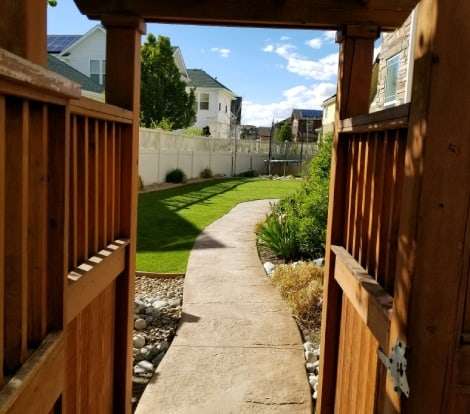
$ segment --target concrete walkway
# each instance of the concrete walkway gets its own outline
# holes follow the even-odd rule
[[[171,346],[146,389],[136,411],[137,414],[161,413],[175,414],[186,413],[204,414],[247,413],[311,413],[311,393],[306,376],[301,337],[288,309],[276,290],[266,276],[258,257],[255,242],[254,227],[257,222],[261,221],[269,210],[269,200],[241,203],[228,214],[210,225],[198,238],[191,254],[185,280],[182,322]]]

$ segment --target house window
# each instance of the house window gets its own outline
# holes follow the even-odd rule
[[[228,108],[226,104],[225,106],[225,112],[226,114],[228,112]]]
[[[222,106],[220,102],[219,104],[219,111],[221,111],[221,106]]]
[[[106,80],[106,61],[104,60],[91,59],[90,62],[90,78],[95,82],[99,84],[104,85]]]
[[[200,110],[209,110],[209,94],[207,93],[201,93],[200,95],[200,99],[199,106]]]
[[[391,104],[395,102],[397,98],[397,87],[399,64],[399,54],[387,59],[386,66],[385,91],[384,104]]]

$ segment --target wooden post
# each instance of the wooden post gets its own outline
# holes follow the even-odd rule
[[[334,257],[331,253],[331,245],[343,245],[344,196],[346,180],[345,174],[347,143],[341,139],[338,133],[338,123],[342,119],[369,112],[369,98],[372,70],[374,41],[378,34],[378,29],[374,27],[367,27],[347,26],[342,31],[337,33],[337,40],[340,44],[337,100],[336,111],[336,124],[332,155],[329,198],[328,222],[326,248],[322,321],[320,377],[318,405],[317,413],[330,413],[334,411],[339,334],[341,315],[341,308],[342,292],[334,277]]]
[[[104,18],[103,22],[107,30],[107,67],[106,102],[132,111],[134,115],[132,125],[123,129],[123,134],[121,138],[121,165],[120,198],[119,237],[129,239],[130,243],[127,249],[126,270],[116,279],[116,305],[115,370],[114,413],[131,413],[132,372],[132,341],[136,247],[137,192],[138,186],[139,121],[140,113],[140,37],[145,31],[145,25],[141,19],[129,17],[112,16],[108,18]]]
[[[442,0],[422,0],[419,6],[416,39],[412,97],[405,163],[405,176],[401,214],[393,315],[391,326],[390,347],[399,339],[404,340],[409,348],[407,373],[410,389],[410,399],[400,399],[388,377],[385,413],[407,412],[446,413],[468,412],[469,402],[468,385],[469,359],[463,355],[468,346],[462,343],[463,320],[469,312],[468,298],[465,309],[465,297],[469,291],[468,279],[470,191],[470,118],[468,114],[470,110],[470,60],[461,58],[466,54],[470,40],[470,2],[455,3]]]
[[[42,66],[47,66],[47,0],[2,0],[0,3],[0,47]]]

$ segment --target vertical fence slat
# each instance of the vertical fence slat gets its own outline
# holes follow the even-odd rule
[[[356,150],[357,152],[355,166],[356,171],[356,175],[354,197],[354,214],[352,222],[353,229],[352,238],[352,242],[351,253],[354,258],[358,259],[359,246],[360,232],[360,211],[362,200],[362,188],[361,184],[363,176],[362,166],[363,152],[363,144],[360,135],[355,135]]]
[[[115,151],[116,149],[115,179],[115,189],[116,193],[115,202],[115,223],[114,234],[113,238],[115,239],[120,236],[120,219],[121,197],[121,171],[122,165],[121,161],[122,155],[122,132],[123,126],[120,124],[115,137],[116,139]]]
[[[380,141],[380,153],[379,157],[380,159],[377,180],[378,193],[377,202],[374,208],[374,215],[376,224],[375,239],[375,253],[374,257],[375,265],[375,270],[374,274],[379,283],[383,283],[383,276],[380,271],[382,259],[381,253],[383,249],[382,245],[382,241],[380,237],[382,224],[382,209],[384,194],[386,192],[386,188],[384,188],[384,182],[386,169],[385,165],[386,161],[387,141],[387,133],[385,130],[383,137]]]
[[[0,387],[4,382],[3,370],[4,362],[4,292],[5,286],[4,259],[5,243],[4,245],[5,205],[5,175],[6,171],[5,167],[6,133],[6,121],[5,113],[6,109],[5,102],[5,97],[0,95],[0,177],[3,177],[0,183]]]
[[[373,160],[373,141],[368,133],[365,138],[365,154],[363,166],[364,166],[364,178],[363,182],[364,186],[363,192],[362,211],[362,224],[361,235],[360,258],[360,262],[363,267],[367,268],[367,255],[369,240],[368,228],[369,226],[371,205],[370,203],[372,195],[371,191],[371,172]]]
[[[78,264],[78,200],[77,202],[78,194],[78,170],[77,166],[78,162],[77,144],[78,136],[78,122],[76,114],[71,116],[71,133],[70,138],[71,142],[70,147],[70,189],[69,196],[70,210],[69,247],[69,269],[75,268]]]
[[[90,133],[89,138],[90,142],[89,163],[89,235],[90,239],[89,248],[89,257],[99,250],[99,121],[95,119],[93,122],[90,122]]]
[[[8,288],[5,293],[5,368],[8,373],[16,371],[27,356],[27,298],[27,279],[28,265],[27,261],[28,221],[28,174],[29,110],[28,102],[16,99],[8,99],[7,106],[6,123],[7,138],[6,149],[6,196],[8,200],[6,204],[5,237],[8,241],[5,245],[5,284]]]
[[[77,220],[78,232],[77,236],[78,252],[78,260],[80,263],[85,261],[88,256],[88,236],[89,232],[88,217],[89,205],[88,207],[89,184],[89,178],[88,173],[89,163],[88,126],[88,117],[80,117],[78,120],[77,158],[78,156],[77,169],[77,194],[78,216]]]
[[[346,208],[345,212],[346,216],[344,222],[344,232],[345,238],[344,245],[349,252],[350,247],[351,215],[352,201],[352,197],[354,185],[353,180],[353,163],[354,149],[353,140],[349,137],[347,145],[348,146],[346,155],[347,159],[347,165],[346,170],[347,174],[347,178],[345,194]]]
[[[70,112],[68,107],[58,107],[50,106],[48,118],[49,130],[49,149],[48,166],[49,188],[54,189],[48,192],[48,262],[47,266],[48,276],[48,330],[54,330],[63,329],[64,287],[68,271],[68,236],[69,212],[68,205],[69,183],[69,158]]]
[[[30,203],[33,207],[29,209],[29,243],[28,247],[29,265],[28,276],[29,280],[28,285],[29,289],[28,293],[29,299],[28,309],[29,347],[37,347],[46,334],[47,328],[47,272],[46,268],[47,260],[47,190],[48,183],[47,176],[48,154],[48,107],[44,104],[37,104],[31,107],[31,116],[29,164],[29,189]]]
[[[111,128],[108,132],[108,138],[109,142],[108,149],[108,172],[107,176],[108,186],[108,203],[107,207],[108,215],[108,241],[113,241],[114,237],[115,201],[115,145],[116,123],[112,121]]]
[[[349,196],[348,219],[348,236],[347,243],[346,247],[349,252],[352,252],[353,246],[354,231],[355,211],[356,183],[357,185],[357,167],[356,169],[358,150],[357,143],[353,136],[351,136],[350,139],[351,160],[350,167],[350,192]]]
[[[370,189],[369,212],[367,235],[368,241],[366,256],[367,256],[367,265],[365,266],[369,274],[374,275],[375,273],[375,261],[373,257],[374,250],[373,248],[375,240],[374,218],[374,207],[377,194],[377,183],[375,178],[378,165],[377,166],[378,141],[378,134],[376,131],[373,136],[369,138],[372,146],[369,156],[371,162],[369,171],[370,181]]]
[[[108,132],[108,124],[105,120],[102,125],[103,125],[103,130],[101,131],[100,160],[100,195],[101,193],[100,202],[100,248],[107,246],[107,201],[108,197],[107,190],[108,185],[107,180],[108,171],[107,160],[107,152],[108,142],[107,138]]]
[[[379,233],[380,245],[379,253],[378,274],[381,279],[381,284],[388,292],[389,284],[386,273],[388,256],[390,223],[391,205],[393,202],[393,177],[394,151],[395,140],[394,135],[394,131],[386,131],[385,154],[385,160],[384,165],[385,171],[383,185],[382,183],[384,189],[380,217],[380,229]]]

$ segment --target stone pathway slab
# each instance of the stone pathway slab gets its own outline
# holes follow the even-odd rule
[[[265,274],[257,254],[254,227],[269,211],[270,199],[239,204],[226,215],[207,227],[196,241],[190,257],[184,285],[183,314],[180,326],[171,346],[146,389],[136,410],[136,414],[162,413],[180,414],[226,414],[253,413],[306,414],[312,412],[311,393],[305,373],[302,341],[296,325],[286,305]]]

